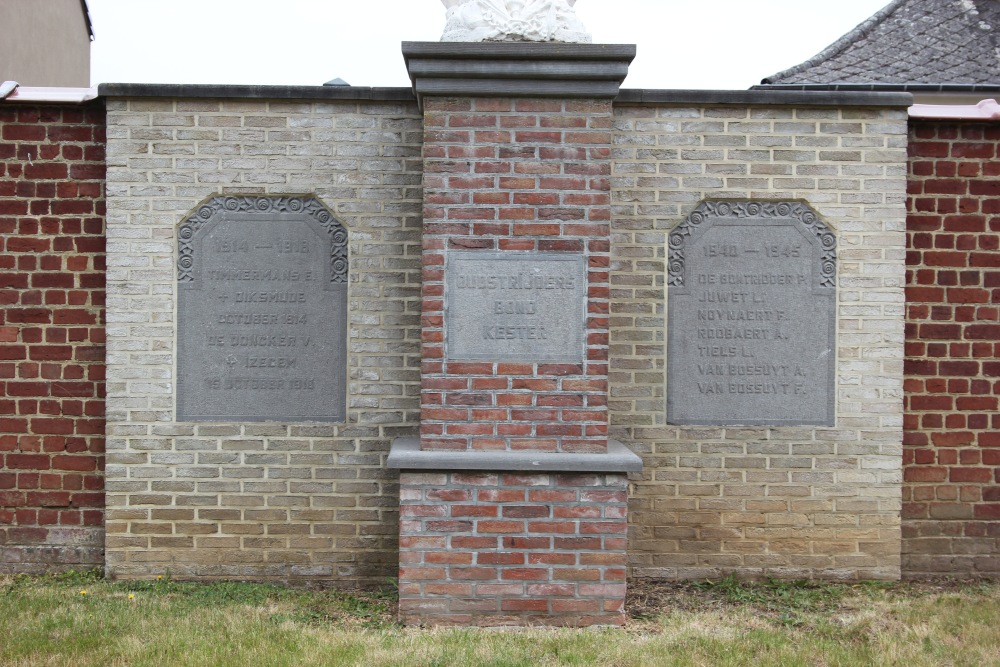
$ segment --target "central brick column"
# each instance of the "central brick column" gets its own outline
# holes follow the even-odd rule
[[[638,457],[608,438],[608,317],[610,246],[610,172],[612,100],[634,54],[634,47],[551,44],[405,44],[403,52],[425,113],[421,438],[396,441],[389,464],[401,469],[400,615],[405,622],[457,625],[616,625],[624,622],[626,505],[626,471],[642,468]]]
[[[525,450],[555,452],[602,452],[607,450],[608,278],[610,255],[610,177],[611,100],[561,100],[433,97],[425,99],[422,394],[421,449]],[[445,279],[447,253],[458,250],[570,254],[584,258],[586,313],[584,344],[580,359],[564,363],[449,359],[445,346]],[[516,337],[527,332],[506,328],[483,335]],[[577,321],[555,322],[542,316],[532,319],[553,326],[578,326]],[[504,290],[495,293],[531,294],[530,290]],[[504,300],[496,307],[533,302]],[[497,319],[516,324],[516,317]]]

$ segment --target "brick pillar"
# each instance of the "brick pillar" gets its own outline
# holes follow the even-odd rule
[[[405,622],[456,625],[616,625],[624,622],[626,503],[626,472],[642,467],[637,456],[607,438],[609,251],[612,100],[634,54],[634,47],[554,44],[406,44],[403,52],[425,113],[421,438],[396,441],[389,464],[401,469],[400,615]]]
[[[425,97],[422,396],[421,449],[490,449],[568,452],[599,452],[607,450],[608,277],[610,250],[610,188],[611,100],[591,100]],[[517,253],[562,253],[582,257],[586,267],[584,348],[579,359],[558,363],[503,359],[474,361],[450,358],[445,349],[445,289],[446,257],[449,251],[495,251]],[[496,319],[514,325],[518,317]],[[519,335],[521,331],[502,330],[501,335]],[[544,316],[524,321],[545,322]]]
[[[908,576],[997,577],[1000,571],[1000,365],[1000,124],[935,120],[910,120],[907,239],[906,327],[903,518],[903,571]]]
[[[83,105],[31,105],[16,102],[0,104],[0,572],[41,572],[100,566],[103,561],[104,524],[105,302],[105,113],[102,101]]]

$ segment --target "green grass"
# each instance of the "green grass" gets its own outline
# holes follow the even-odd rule
[[[731,577],[721,581],[678,584],[633,583],[630,593],[628,626],[620,630],[425,630],[401,628],[394,621],[394,595],[389,587],[385,592],[312,591],[242,583],[197,584],[172,581],[169,577],[143,581],[110,583],[91,571],[39,577],[0,577],[0,666],[70,665],[84,667],[203,665],[235,666],[360,665],[418,667],[476,665],[500,666],[597,665],[799,666],[900,665],[907,667],[959,665],[1000,665],[1000,585],[986,582],[967,584],[841,584],[773,581],[746,583]]]

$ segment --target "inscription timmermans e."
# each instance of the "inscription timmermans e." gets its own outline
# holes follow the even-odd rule
[[[219,197],[212,199],[181,223],[178,232],[178,362],[177,417],[178,421],[344,421],[346,414],[346,356],[347,232],[314,197]]]
[[[448,255],[446,277],[446,355],[449,360],[475,360],[582,363],[584,356],[586,278],[584,257],[541,253],[479,252],[455,252]]]
[[[834,425],[835,397],[836,237],[811,208],[800,202],[712,201],[703,202],[669,237],[667,419],[673,424],[738,425]]]

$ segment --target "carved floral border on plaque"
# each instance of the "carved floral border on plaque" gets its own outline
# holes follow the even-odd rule
[[[667,303],[667,423],[678,425],[747,426],[834,426],[836,422],[837,235],[807,203],[801,201],[707,200],[699,204],[668,236]]]
[[[348,233],[328,209],[314,197],[308,196],[217,196],[200,205],[195,212],[181,223],[177,236],[178,245],[177,278],[178,283],[194,282],[195,251],[193,241],[200,228],[225,213],[281,213],[304,214],[310,217],[332,236],[331,267],[331,283],[346,283],[348,279]]]
[[[215,196],[196,207],[177,225],[177,326],[176,417],[179,422],[346,422],[349,233],[316,197],[309,195],[253,196]]]
[[[818,238],[823,251],[821,259],[819,287],[836,288],[837,237],[809,205],[800,201],[707,200],[703,202],[680,224],[669,234],[668,245],[669,250],[667,284],[671,286],[684,286],[685,248],[687,240],[708,218],[723,219],[796,219]]]

